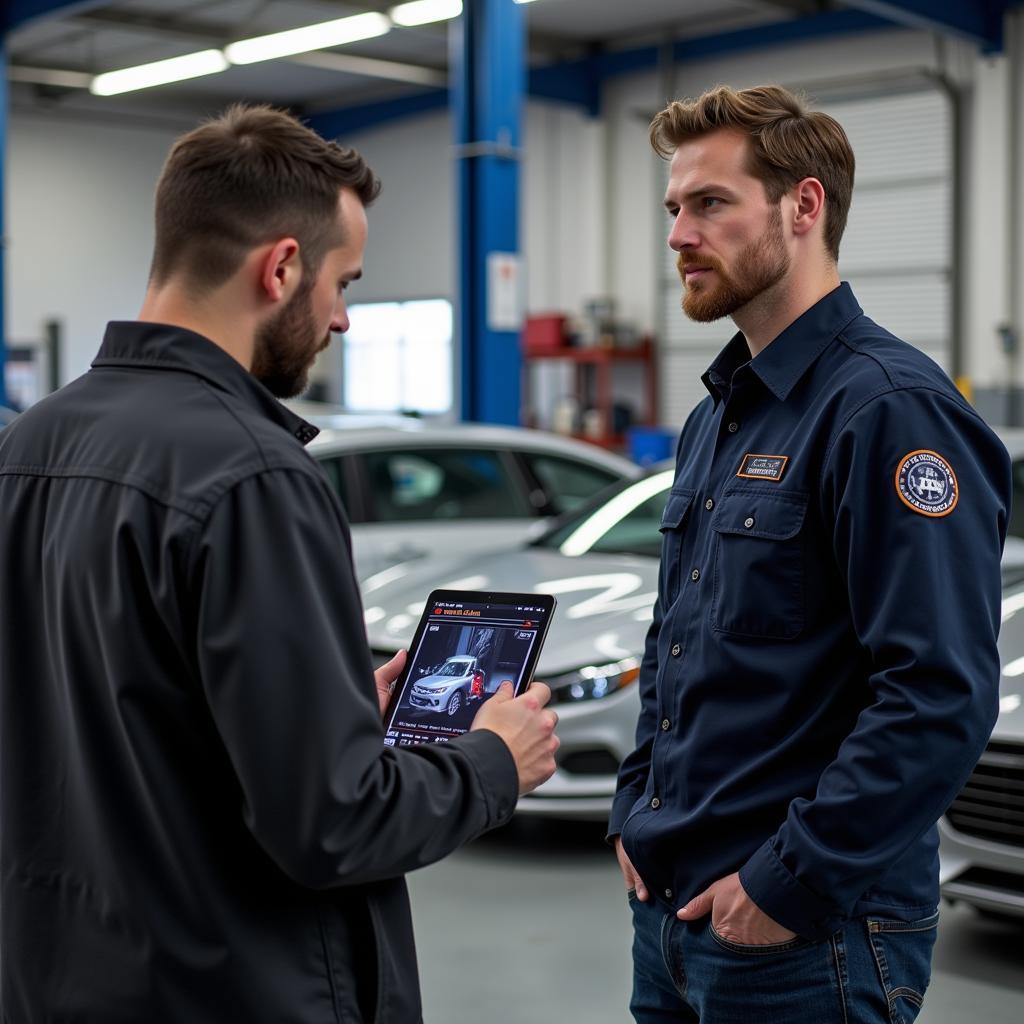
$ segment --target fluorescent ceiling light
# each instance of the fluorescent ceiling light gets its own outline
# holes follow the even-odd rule
[[[341,45],[386,34],[391,29],[391,23],[385,15],[371,12],[234,42],[225,48],[224,53],[232,64],[248,64]]]
[[[165,60],[100,74],[93,79],[89,89],[93,95],[108,96],[194,78],[224,71],[229,64],[220,50],[210,49]]]
[[[411,27],[455,18],[462,13],[462,0],[412,0],[412,2],[403,3],[390,9],[389,14],[392,21],[397,25]]]
[[[521,5],[533,2],[533,0],[514,0],[514,3]]]
[[[77,88],[88,89],[94,77],[92,73],[48,68],[16,65],[8,65],[7,76],[10,81],[20,82],[65,88]]]

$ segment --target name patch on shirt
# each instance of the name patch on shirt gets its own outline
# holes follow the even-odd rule
[[[744,456],[740,469],[736,475],[743,478],[778,481],[782,478],[789,456],[777,455],[753,454],[749,453]]]
[[[932,450],[917,450],[907,454],[899,461],[895,477],[895,483],[898,495],[905,505],[914,511],[929,517],[942,517],[951,513],[957,504],[959,495],[957,479],[951,466],[942,456]]]

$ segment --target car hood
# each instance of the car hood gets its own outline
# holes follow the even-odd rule
[[[414,680],[414,686],[421,687],[427,689],[439,691],[464,682],[469,677],[465,676],[448,676],[430,675]]]
[[[993,739],[1024,742],[1024,586],[1018,586],[1004,592],[1002,603],[1002,623],[999,640],[1002,674],[1000,682],[1000,712],[993,733]]]
[[[391,569],[365,581],[363,589],[368,636],[373,649],[390,652],[409,644],[429,593],[435,589],[462,589],[555,594],[558,604],[535,675],[541,678],[593,664],[605,664],[641,654],[657,591],[658,563],[656,559],[628,556],[603,555],[565,556],[549,549],[525,548],[469,559],[429,559]]]

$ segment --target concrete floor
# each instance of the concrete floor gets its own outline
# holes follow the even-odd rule
[[[581,823],[516,821],[508,828],[486,836],[450,858],[410,877],[426,1023],[431,1024],[578,1024],[630,1024],[627,1006],[631,984],[630,917],[615,857],[602,841],[603,827]],[[1022,1024],[1024,1020],[1024,926],[987,920],[966,906],[944,906],[934,961],[933,979],[918,1024]]]

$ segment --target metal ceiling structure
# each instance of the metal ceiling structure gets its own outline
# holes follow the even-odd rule
[[[475,104],[477,127],[457,139],[462,146],[499,146],[498,129],[516,138],[523,77],[526,95],[578,105],[594,116],[600,115],[603,83],[615,77],[702,58],[854,33],[909,27],[967,40],[988,54],[1002,50],[1004,14],[1023,0],[677,0],[538,0],[516,10],[515,18],[501,20],[510,0],[465,0],[466,14],[454,22],[394,29],[376,38],[262,63],[229,67],[220,73],[113,97],[93,96],[87,88],[96,74],[212,48],[218,51],[235,40],[368,12],[386,12],[392,4],[366,0],[5,0],[0,17],[0,176],[9,111],[152,123],[180,129],[238,99],[287,106],[328,137],[346,136],[387,121],[449,106],[456,112]],[[485,289],[488,238],[515,238],[508,205],[479,203],[479,182],[470,174],[462,178],[460,220],[479,224],[480,240],[462,268],[463,291]],[[466,74],[466,67],[500,63],[501,41],[488,32],[474,36],[467,23],[526,26],[521,65],[491,76]],[[470,353],[487,349],[486,331],[476,328],[464,350],[463,390],[506,386],[511,369],[475,378]],[[464,295],[463,324],[479,323],[483,291],[474,298]],[[0,289],[0,326],[3,322],[3,297]],[[3,381],[0,343],[0,401]]]
[[[290,106],[305,115],[338,115],[330,122],[349,132],[394,115],[390,99],[414,112],[446,104],[450,26],[442,24],[396,29],[378,38],[261,64],[230,68],[223,73],[115,98],[91,97],[86,88],[95,73],[172,57],[208,47],[220,48],[243,35],[276,31],[367,11],[387,11],[389,3],[333,0],[105,0],[8,0],[0,17],[0,32],[5,32],[11,103],[18,109],[61,109],[99,116],[106,112],[189,122],[237,97]],[[894,27],[914,27],[968,39],[987,52],[1001,50],[1003,16],[1010,0],[677,0],[540,0],[522,8],[527,27],[528,94],[578,104],[597,114],[602,83],[610,77],[656,66],[669,43],[675,61],[832,35]]]

